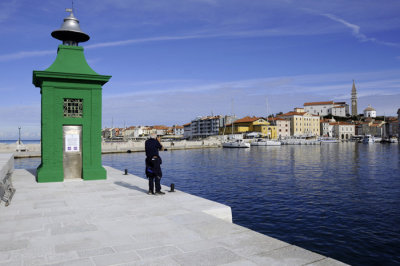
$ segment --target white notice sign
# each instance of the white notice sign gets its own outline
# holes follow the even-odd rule
[[[80,143],[79,134],[66,134],[65,137],[65,151],[68,152],[78,152],[80,149]]]

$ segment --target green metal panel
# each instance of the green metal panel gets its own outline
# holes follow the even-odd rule
[[[42,159],[41,163],[37,170],[37,182],[59,182],[64,180],[63,171],[63,134],[62,129],[63,125],[82,125],[82,176],[84,180],[91,180],[106,179],[106,172],[101,163],[101,133],[102,87],[112,76],[100,75],[93,71],[87,63],[83,51],[83,47],[77,46],[71,46],[59,45],[57,57],[55,61],[49,68],[44,71],[33,71],[33,84],[41,89],[42,98],[41,103],[41,133],[42,139],[41,143]],[[64,117],[64,111],[63,106],[65,98],[79,99],[83,99],[83,117]]]

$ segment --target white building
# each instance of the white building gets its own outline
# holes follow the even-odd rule
[[[132,126],[125,128],[123,132],[123,135],[124,139],[129,139],[134,138],[135,126]]]
[[[336,106],[332,107],[331,112],[332,116],[342,117],[346,117],[346,115],[348,112],[348,105],[346,110],[346,106],[334,105]]]
[[[277,130],[277,135],[278,139],[280,139],[285,138],[290,136],[290,131],[291,133],[290,126],[290,119],[279,118],[275,118],[274,120],[276,124]]]
[[[161,125],[156,125],[151,127],[151,133],[157,134],[157,136],[162,136],[166,135],[169,128],[167,126]]]
[[[332,123],[336,122],[335,119],[324,119],[320,121],[321,129],[321,136],[328,137],[333,137],[334,133],[334,127]]]
[[[182,126],[175,125],[172,127],[173,131],[173,135],[177,136],[181,136],[184,135],[184,127]]]
[[[340,140],[347,140],[351,139],[351,137],[355,135],[355,125],[350,123],[342,122],[332,122],[331,125],[333,125],[333,137],[337,138]]]
[[[364,117],[368,117],[375,118],[376,116],[376,110],[369,105],[368,107],[364,109]]]
[[[327,102],[312,102],[304,103],[304,111],[308,113],[313,115],[324,116],[331,115],[336,116],[345,117],[350,114],[349,113],[349,105],[344,102],[325,101]]]

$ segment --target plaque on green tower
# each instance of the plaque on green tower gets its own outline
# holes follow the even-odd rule
[[[61,182],[67,179],[76,179],[91,180],[106,179],[106,171],[101,164],[101,132],[102,110],[102,87],[112,76],[97,74],[88,64],[84,56],[84,49],[77,43],[89,40],[89,36],[81,31],[78,20],[74,16],[70,9],[70,15],[65,18],[61,28],[52,33],[53,37],[64,42],[58,47],[57,56],[53,64],[44,71],[33,71],[33,84],[41,89],[41,163],[37,170],[37,182]]]

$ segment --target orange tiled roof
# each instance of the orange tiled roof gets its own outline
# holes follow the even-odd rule
[[[154,129],[161,130],[166,130],[170,129],[166,126],[162,125],[156,125],[151,127]]]
[[[273,121],[289,121],[289,120],[284,118],[278,117],[273,119],[275,120]]]
[[[191,122],[184,124],[183,127],[191,125]]]
[[[179,129],[183,129],[185,127],[181,126],[175,126],[175,128]]]
[[[307,113],[305,112],[296,112],[293,111],[289,112],[278,116],[288,116],[297,115],[302,116]]]
[[[310,106],[317,105],[321,105],[334,104],[334,102],[332,101],[328,101],[324,102],[312,102],[304,103],[304,106]]]
[[[242,123],[253,122],[261,118],[257,117],[254,117],[256,116],[250,117],[251,116],[246,116],[246,117],[239,119],[233,122],[236,123]]]

